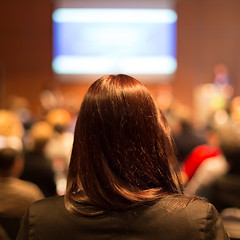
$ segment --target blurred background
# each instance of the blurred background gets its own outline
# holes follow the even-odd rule
[[[151,73],[148,77],[147,87],[156,95],[163,89],[169,91],[175,99],[190,108],[191,116],[193,116],[194,98],[194,90],[200,85],[213,82],[216,76],[213,70],[217,64],[223,64],[227,67],[229,80],[234,89],[234,95],[240,95],[240,74],[238,65],[240,56],[239,52],[240,28],[240,2],[237,0],[204,0],[200,1],[196,0],[178,0],[170,2],[177,14],[176,49],[177,69],[168,81],[164,80],[156,81],[156,77],[151,82]],[[29,103],[29,107],[34,113],[38,113],[39,109],[41,92],[45,89],[56,89],[63,94],[73,93],[76,98],[81,99],[90,83],[96,79],[95,76],[88,77],[87,81],[79,82],[73,81],[66,75],[63,81],[58,78],[52,68],[53,52],[53,24],[52,15],[55,9],[63,4],[64,1],[43,0],[39,1],[22,0],[18,1],[2,1],[0,5],[0,27],[1,31],[0,38],[0,107],[4,108],[7,107],[12,96],[24,96]],[[147,2],[147,7],[151,8],[151,1],[128,1],[130,7],[141,8],[145,6]],[[103,0],[101,4],[99,0],[95,7],[108,6],[112,7],[113,2],[117,6],[124,6],[116,4],[120,1],[113,1]],[[152,3],[153,7],[157,3]],[[142,80],[140,75],[139,80]]]

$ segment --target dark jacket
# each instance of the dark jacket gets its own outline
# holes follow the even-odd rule
[[[240,209],[240,174],[234,174],[230,172],[225,175],[218,178],[214,184],[211,189],[212,193],[212,197],[211,201],[216,207],[219,212],[227,208],[236,208]]]
[[[182,240],[196,240],[200,239],[209,240],[218,240],[229,239],[223,227],[222,222],[216,209],[210,204],[203,200],[197,200],[188,204],[186,208],[176,207],[176,203],[185,204],[187,197],[181,196],[179,197],[165,197],[151,205],[138,207],[130,210],[118,212],[112,211],[99,216],[92,217],[76,216],[72,215],[65,209],[63,197],[59,197],[51,198],[36,202],[29,209],[22,222],[17,240],[23,240],[27,239],[36,240],[58,240],[69,239],[74,240],[85,239],[119,239],[129,239],[134,240],[138,239]]]
[[[56,190],[55,177],[54,173],[50,159],[47,158],[43,152],[35,150],[36,151],[30,151],[25,153],[25,164],[23,172],[21,176],[21,179],[32,182],[39,186],[39,187],[46,197],[56,196],[57,195]]]

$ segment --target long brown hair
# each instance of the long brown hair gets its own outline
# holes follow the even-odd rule
[[[169,130],[164,116],[157,107],[148,90],[138,80],[126,75],[121,74],[104,76],[93,83],[88,90],[85,96],[81,106],[75,129],[74,141],[68,175],[65,199],[65,204],[67,209],[72,212],[89,215],[98,214],[102,211],[126,209],[141,204],[158,199],[165,195],[182,193],[182,189],[178,179],[175,167],[177,166]],[[94,213],[90,212],[86,213],[80,208],[82,201],[101,210]]]

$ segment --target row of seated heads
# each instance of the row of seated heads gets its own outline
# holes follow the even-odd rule
[[[103,204],[113,205],[111,198],[107,199],[105,197],[111,188],[118,193],[120,199],[127,196],[129,202],[146,197],[145,190],[149,189],[153,189],[151,199],[162,192],[177,192],[179,188],[173,179],[176,179],[171,170],[177,166],[169,129],[163,114],[159,110],[148,90],[141,84],[137,80],[125,75],[110,75],[102,78],[93,83],[86,94],[81,107],[76,125],[75,134],[68,178],[67,195],[70,200],[75,198],[75,194],[81,190],[84,193],[82,198],[89,198]],[[15,113],[2,110],[0,114],[6,117],[5,123],[0,123],[0,134],[6,138],[3,142],[2,146],[6,145],[10,146],[8,142],[12,136],[22,139],[24,131]],[[46,117],[47,122],[38,122],[30,131],[35,138],[35,144],[40,146],[52,135],[53,129],[51,123],[58,118],[55,110],[55,115],[49,113]],[[238,158],[239,148],[236,142],[236,135],[230,137],[231,142],[227,134],[223,139],[228,140],[224,143]],[[66,124],[70,121],[70,117],[65,119],[62,114],[59,120],[66,119]],[[15,150],[10,154],[8,149],[7,156],[11,156],[12,153],[18,154],[19,150]],[[127,204],[124,199],[118,203],[121,205]],[[55,128],[61,129],[60,124],[54,124]],[[91,181],[94,185],[89,184],[89,176],[91,177]],[[4,122],[4,117],[0,117],[0,121]],[[138,195],[134,194],[138,191]],[[6,154],[3,150],[2,153]]]
[[[25,150],[30,150],[34,149],[39,151],[43,150],[46,144],[53,136],[54,132],[62,132],[67,126],[71,119],[70,113],[66,109],[57,109],[53,109],[46,115],[45,119],[36,121],[32,123],[29,129],[25,127],[17,111],[2,109],[0,111],[0,149],[1,159],[6,159],[0,161],[0,165],[1,169],[7,169],[7,165],[12,166],[14,158],[23,158],[23,154]],[[20,170],[16,176],[21,174]]]

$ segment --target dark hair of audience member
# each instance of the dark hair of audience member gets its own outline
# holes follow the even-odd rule
[[[14,165],[15,161],[17,157],[22,157],[20,153],[19,153],[15,150],[11,148],[0,149],[0,176],[3,177],[10,177],[11,175],[11,171]]]
[[[123,210],[160,199],[163,196],[171,194],[182,194],[182,189],[176,169],[178,165],[176,160],[169,130],[164,115],[159,111],[148,90],[139,82],[135,79],[129,76],[120,74],[106,76],[99,79],[91,85],[85,96],[81,106],[75,129],[75,133],[73,147],[68,175],[65,202],[66,207],[70,212],[85,215],[96,215],[109,210]],[[90,211],[86,212],[79,203],[84,203],[95,208],[100,209],[95,212]]]
[[[223,154],[228,162],[230,166],[230,170],[229,171],[230,173],[239,175],[240,173],[240,142],[239,137],[235,136],[232,134],[228,131],[229,136],[225,138],[225,139],[221,141],[220,146]],[[237,135],[236,132],[235,135]],[[232,140],[231,138],[230,140],[231,137],[232,136]],[[237,133],[237,130],[236,131]]]

